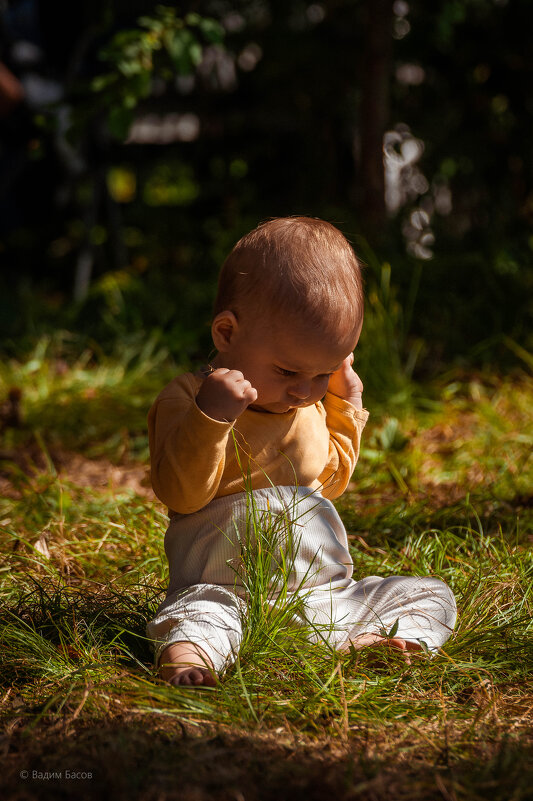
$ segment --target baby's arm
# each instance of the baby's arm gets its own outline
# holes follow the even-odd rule
[[[238,372],[220,368],[205,379],[195,400],[181,387],[174,382],[166,388],[153,405],[148,418],[150,442],[152,484],[157,497],[172,510],[181,514],[190,514],[207,505],[216,495],[225,466],[227,443],[236,417],[255,399],[257,394]]]
[[[352,368],[353,354],[350,354],[344,361],[340,368],[331,376],[324,402],[326,413],[326,424],[330,435],[328,461],[322,473],[317,479],[321,482],[323,495],[331,499],[339,497],[345,489],[355,468],[358,459],[361,433],[368,417],[368,412],[363,409],[362,399],[363,385],[361,380]]]
[[[244,412],[247,407],[257,399],[257,391],[244,377],[240,371],[220,368],[210,374],[203,383],[198,393],[196,400],[197,406],[209,417],[218,421],[233,422]]]

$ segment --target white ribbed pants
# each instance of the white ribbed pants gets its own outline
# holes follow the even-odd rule
[[[155,618],[147,624],[147,635],[154,641],[156,666],[164,649],[173,642],[186,641],[198,644],[208,655],[219,674],[236,659],[246,620],[246,582],[240,568],[242,543],[253,550],[257,546],[257,529],[275,531],[271,562],[272,574],[269,602],[274,603],[279,594],[280,582],[286,583],[288,599],[301,598],[304,612],[299,624],[307,626],[310,641],[326,641],[333,647],[339,647],[360,634],[388,631],[398,622],[396,636],[415,642],[422,640],[433,650],[443,645],[452,632],[456,619],[456,600],[447,585],[437,578],[408,576],[368,577],[356,581],[352,578],[353,566],[344,527],[332,503],[310,489],[301,487],[274,487],[253,491],[253,501],[244,493],[218,498],[194,514],[173,516],[165,536],[165,550],[169,564],[169,587],[166,597],[157,610]]]

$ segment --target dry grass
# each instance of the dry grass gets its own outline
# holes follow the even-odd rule
[[[25,428],[4,430],[0,444],[3,498],[0,502],[1,539],[4,555],[1,578],[3,766],[0,794],[9,799],[116,798],[245,801],[277,799],[406,799],[410,801],[487,799],[524,801],[532,796],[533,709],[531,467],[530,389],[525,379],[450,378],[427,397],[396,409],[394,419],[378,413],[366,432],[365,445],[352,487],[338,505],[349,532],[357,573],[437,573],[452,585],[460,603],[459,625],[445,652],[433,659],[421,658],[410,668],[393,659],[378,667],[364,653],[341,656],[297,641],[288,651],[286,633],[254,654],[247,652],[216,690],[173,690],[154,677],[144,627],[161,597],[167,576],[161,547],[166,517],[146,486],[141,420],[153,391],[154,375],[76,366],[58,372],[43,358],[37,372],[13,365],[4,377],[4,395],[14,382],[23,389]],[[77,429],[82,424],[93,426],[91,441]]]

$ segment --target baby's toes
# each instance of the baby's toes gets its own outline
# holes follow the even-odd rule
[[[375,647],[378,647],[388,649],[389,653],[397,656],[407,664],[412,664],[407,650],[406,641],[401,638],[390,637],[392,638],[385,638],[376,644]]]
[[[388,647],[393,652],[397,654],[406,664],[412,665],[411,656],[412,653],[422,653],[422,649],[419,644],[400,638],[395,637],[386,639],[376,645]]]
[[[206,686],[212,687],[216,686],[217,682],[215,677],[212,672],[208,670],[203,670],[205,671],[202,671],[204,675],[203,680],[203,684]]]
[[[196,667],[183,671],[172,679],[170,683],[174,686],[216,686],[216,681],[213,675],[208,670]]]
[[[368,665],[375,669],[390,668],[392,665],[400,663],[411,664],[410,657],[406,649],[405,640],[398,638],[381,638],[370,645],[365,649],[366,653],[366,660]]]

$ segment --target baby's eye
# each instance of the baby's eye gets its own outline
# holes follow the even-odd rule
[[[295,375],[297,374],[293,371],[288,370],[281,367],[277,367],[276,369],[279,374],[286,377],[290,377]]]

